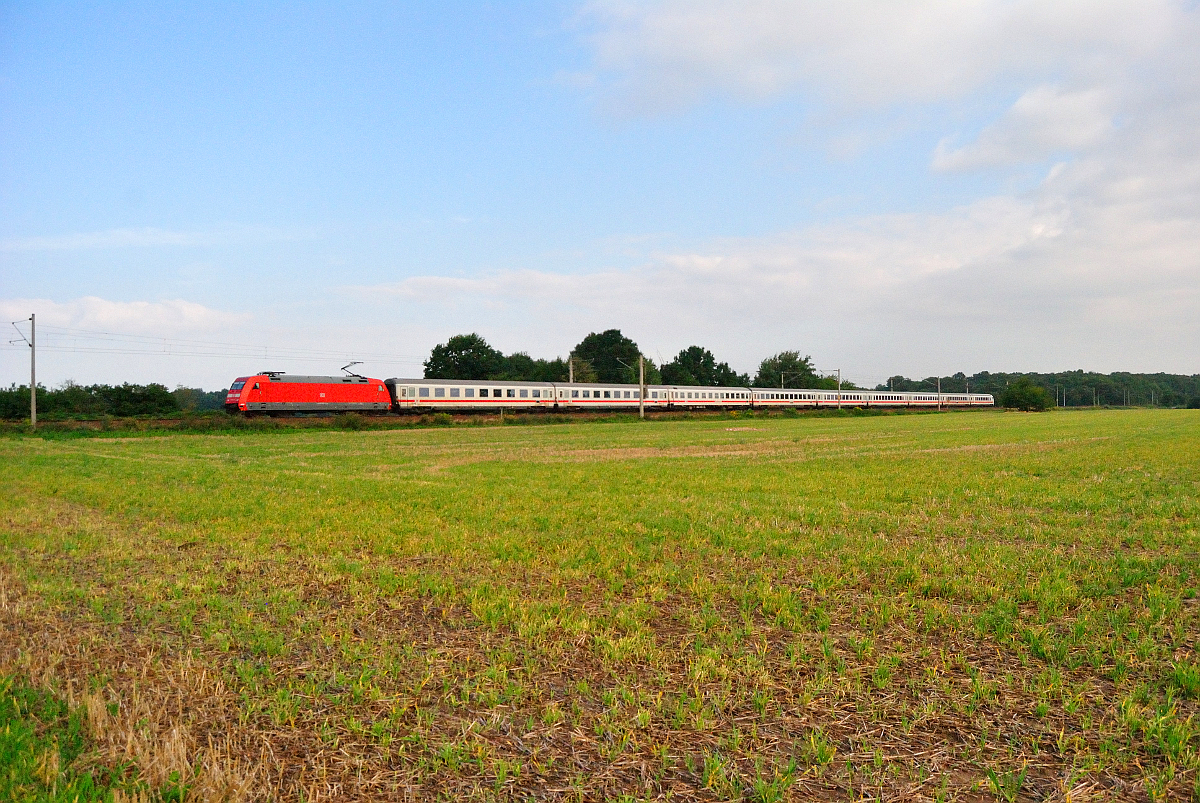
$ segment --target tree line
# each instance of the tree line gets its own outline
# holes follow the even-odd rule
[[[643,359],[647,384],[741,387],[836,388],[836,379],[819,375],[810,357],[797,351],[781,351],[762,360],[754,377],[734,371],[727,362],[719,362],[710,350],[693,344],[660,366],[644,355],[636,343],[615,328],[589,334],[565,357],[545,360],[520,352],[505,355],[476,333],[457,335],[434,347],[424,365],[424,376],[430,379],[565,382],[573,375],[575,382],[637,384],[639,358]],[[1031,409],[1058,406],[1126,406],[1200,407],[1200,375],[1153,374],[1120,372],[1104,374],[1079,370],[1055,373],[976,373],[912,379],[897,374],[874,389],[907,392],[936,392],[940,378],[942,393],[989,393],[1002,405]],[[69,381],[57,389],[38,388],[38,416],[50,419],[152,415],[223,410],[226,389],[211,391],[180,386],[171,392],[162,384],[79,385]],[[29,387],[14,385],[0,391],[0,418],[12,421],[29,417]],[[843,389],[859,388],[853,382],[842,380]]]
[[[1167,407],[1200,406],[1200,375],[1151,374],[1120,372],[1105,374],[1077,370],[1054,373],[993,373],[985,371],[968,376],[961,372],[940,378],[942,393],[963,393],[967,391],[992,394],[999,402],[1007,389],[1023,379],[1045,391],[1050,400],[1050,406],[1080,407],[1085,406],[1162,406]],[[915,380],[896,375],[875,389],[908,392],[931,392],[937,390],[939,377],[933,376]]]
[[[615,328],[599,333],[590,333],[566,356],[550,360],[533,358],[523,351],[505,355],[476,333],[456,335],[434,347],[423,368],[426,379],[567,382],[592,383],[638,384],[639,358],[643,361],[646,384],[731,387],[836,388],[836,380],[820,376],[813,366],[812,358],[797,351],[784,351],[763,359],[753,380],[748,373],[738,373],[725,362],[719,362],[711,351],[700,346],[691,346],[682,350],[670,361],[660,365],[644,355],[637,344]],[[853,383],[843,382],[843,388],[854,388]]]
[[[180,386],[173,391],[158,383],[142,385],[126,383],[117,386],[102,384],[84,386],[68,381],[58,388],[49,389],[39,384],[37,394],[38,416],[47,420],[78,418],[121,417],[223,409],[226,390],[208,391]],[[6,389],[0,388],[0,418],[7,420],[19,420],[28,417],[30,409],[30,394],[28,385],[13,385]]]
[[[796,351],[783,351],[762,359],[754,376],[734,371],[727,362],[718,362],[711,350],[693,344],[660,366],[642,353],[638,345],[615,328],[599,333],[590,333],[565,357],[538,360],[521,351],[506,356],[477,333],[457,335],[435,347],[424,364],[424,377],[430,379],[567,382],[572,373],[576,382],[636,384],[639,356],[645,361],[646,384],[836,389],[837,381],[816,371],[811,357]],[[1200,406],[1200,375],[1114,373],[1109,375],[1079,370],[1055,373],[993,373],[985,371],[968,376],[961,372],[948,376],[911,379],[897,374],[874,389],[907,392],[936,392],[940,378],[942,393],[990,393],[1000,403],[1010,388],[1020,383],[1008,396],[1019,407],[1040,406],[1044,390],[1051,406],[1121,406]],[[855,383],[843,378],[842,389],[859,389]]]

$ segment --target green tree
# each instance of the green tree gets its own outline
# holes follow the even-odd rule
[[[1029,377],[1022,376],[1008,386],[1002,394],[1000,401],[1004,407],[1018,409],[1025,411],[1044,411],[1050,408],[1054,403],[1049,393]]]
[[[637,344],[625,336],[617,329],[611,329],[601,333],[591,333],[576,346],[572,353],[572,358],[586,361],[595,372],[595,381],[617,383],[636,384],[638,380],[638,359],[643,356]],[[646,359],[646,382],[655,385],[660,377],[652,362]],[[574,370],[576,382],[581,381],[580,366],[577,362]]]
[[[440,344],[434,347],[428,360],[424,361],[425,379],[487,380],[499,375],[505,369],[505,358],[503,354],[489,345],[483,337],[475,333],[453,336],[444,344]]]
[[[739,387],[749,386],[749,376],[744,374],[739,375],[726,363],[717,363],[714,355],[708,350],[698,346],[691,346],[681,351],[671,362],[664,364],[660,370],[663,384]]]
[[[180,410],[187,411],[213,411],[223,409],[226,390],[206,391],[199,388],[188,388],[181,385],[170,393],[175,399]]]
[[[755,387],[819,388],[836,386],[836,382],[819,378],[814,369],[811,356],[801,356],[798,351],[784,351],[765,359],[761,363],[754,381]],[[849,383],[843,383],[843,387],[849,387]]]
[[[90,388],[96,396],[103,399],[107,412],[115,416],[152,415],[166,414],[179,411],[177,400],[166,387],[157,383],[142,385],[124,383],[119,386],[111,386],[101,385]]]
[[[593,366],[588,360],[573,356],[571,359],[571,364],[568,369],[568,377],[579,383],[594,383],[600,381],[598,376]]]
[[[503,380],[523,381],[566,382],[569,374],[566,361],[559,357],[553,360],[536,359],[523,352],[517,352],[505,357],[501,371],[492,378]]]

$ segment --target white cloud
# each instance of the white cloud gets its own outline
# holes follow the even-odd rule
[[[943,0],[885,3],[868,0],[844,0],[835,3],[762,0],[734,3],[717,0],[665,0],[648,3],[596,0],[582,10],[578,24],[588,31],[595,51],[595,75],[606,79],[611,103],[628,112],[649,113],[682,107],[714,95],[756,100],[799,89],[838,106],[869,106],[955,99],[1004,77],[1022,80],[1053,73],[1087,83],[1121,72],[1140,57],[1156,52],[1171,37],[1184,11],[1178,4],[1160,0],[1143,2],[1064,0],[1048,4],[1039,0]]]
[[[0,318],[11,320],[27,318],[31,312],[37,314],[39,323],[43,325],[93,331],[112,331],[129,334],[168,337],[197,332],[216,332],[245,320],[246,316],[215,310],[200,304],[180,299],[153,302],[145,301],[112,301],[97,297],[89,296],[65,302],[57,302],[47,299],[0,299]]]
[[[939,143],[933,158],[933,169],[941,171],[953,171],[1012,165],[1032,161],[1039,161],[1064,151],[1079,151],[1102,142],[1113,133],[1113,104],[1108,92],[1097,88],[1074,92],[1065,92],[1055,86],[1038,86],[1023,94],[1002,118],[985,128],[972,144],[952,149],[948,138]]]

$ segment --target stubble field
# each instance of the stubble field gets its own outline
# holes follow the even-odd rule
[[[348,432],[297,432],[60,439],[0,438],[0,685],[9,729],[0,741],[10,788],[35,800],[78,788],[87,774],[121,798],[228,799],[489,799],[1190,800],[1200,796],[1200,411],[1106,411],[1032,415],[994,412],[852,418],[761,418]]]

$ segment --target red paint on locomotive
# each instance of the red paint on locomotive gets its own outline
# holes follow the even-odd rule
[[[390,396],[382,380],[366,377],[319,377],[264,373],[256,375],[237,378],[230,387],[225,401],[226,411],[247,413],[262,412],[386,412],[391,406]]]

